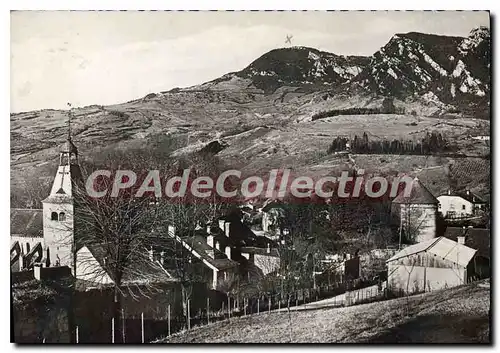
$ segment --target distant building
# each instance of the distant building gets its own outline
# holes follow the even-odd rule
[[[488,141],[490,140],[490,136],[486,135],[480,135],[478,136],[473,136],[472,139],[477,140],[484,141]]]
[[[461,218],[475,216],[480,210],[484,210],[486,206],[486,201],[477,195],[476,195],[469,190],[461,193],[455,193],[450,190],[448,190],[447,194],[438,196],[439,205],[438,210],[445,218]]]
[[[407,247],[397,253],[386,261],[388,269],[388,288],[396,291],[401,290],[407,293],[413,293],[440,289],[457,286],[468,283],[475,278],[480,277],[481,268],[477,264],[476,258],[477,250],[444,237],[440,237],[421,242]]]
[[[438,201],[426,187],[420,182],[418,178],[414,178],[411,187],[411,191],[409,195],[405,197],[405,190],[401,191],[397,197],[392,201],[398,214],[402,234],[405,236],[406,240],[415,243],[424,241],[435,238],[436,234]]]

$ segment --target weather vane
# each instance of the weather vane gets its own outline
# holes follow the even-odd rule
[[[286,35],[285,45],[286,43],[287,45],[287,43],[291,45],[291,40],[293,37],[293,35]]]
[[[71,103],[68,102],[67,104],[69,108],[68,117],[68,140],[71,140],[71,120],[72,110],[71,112],[72,107]]]

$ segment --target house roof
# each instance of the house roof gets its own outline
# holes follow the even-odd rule
[[[269,253],[267,252],[267,248],[255,247],[249,246],[251,247],[242,247],[241,250],[244,253],[256,254],[261,255],[276,257],[279,257],[279,253],[277,249],[275,248],[270,249]]]
[[[484,199],[468,190],[467,191],[461,192],[450,192],[446,194],[441,195],[438,197],[445,196],[453,196],[460,197],[472,203],[477,204],[485,204],[486,202]]]
[[[400,204],[438,204],[438,201],[426,187],[422,184],[418,178],[412,180],[410,195],[405,197],[405,189],[401,190],[401,191],[393,201],[393,203]]]
[[[199,254],[200,257],[211,265],[219,270],[222,270],[238,266],[238,263],[230,259],[222,252],[208,245],[205,238],[199,235],[197,236],[190,236],[181,238],[183,242]],[[208,254],[213,251],[214,253],[214,259]]]
[[[386,263],[394,261],[398,259],[422,252],[426,252],[433,254],[451,262],[457,263],[462,266],[467,266],[470,261],[474,256],[476,254],[477,250],[471,248],[444,237],[438,237],[440,238],[435,238],[409,246],[403,249],[386,261]]]
[[[32,237],[43,237],[43,210],[39,209],[11,209],[10,220],[10,226],[11,236]]]
[[[480,228],[473,228],[451,227],[447,227],[443,236],[456,242],[458,236],[465,236],[465,245],[477,250],[478,254],[479,255],[484,257],[491,258],[490,253],[490,229]]]
[[[130,261],[124,272],[122,280],[122,285],[135,284],[141,284],[160,283],[176,281],[157,261],[151,261],[148,256],[147,250],[144,248],[144,254],[137,253]],[[106,244],[93,244],[85,246],[108,274],[112,280],[113,277],[108,269],[105,259],[107,256],[108,252],[106,248]]]

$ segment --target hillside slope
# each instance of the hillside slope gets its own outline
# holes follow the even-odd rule
[[[338,55],[304,47],[296,47],[276,49],[262,55],[241,71],[227,74],[215,80],[191,87],[155,93],[124,103],[106,106],[94,105],[74,108],[71,126],[73,139],[80,151],[82,159],[92,158],[106,149],[158,149],[167,146],[173,158],[201,149],[212,142],[219,141],[228,146],[217,154],[229,165],[251,174],[276,168],[290,168],[330,173],[340,164],[325,153],[336,136],[369,133],[375,138],[417,139],[434,130],[439,131],[466,156],[488,156],[489,144],[471,138],[478,135],[489,135],[490,125],[489,118],[489,28],[479,28],[466,38],[436,36],[417,33],[398,34],[372,58]],[[11,180],[13,189],[25,191],[24,179],[53,178],[53,164],[57,163],[59,148],[67,135],[67,110],[41,110],[11,114]],[[325,119],[310,121],[315,114],[351,108],[380,108],[387,96],[392,97],[399,114],[355,115],[331,116]],[[417,163],[410,169],[393,166],[399,172],[413,172],[422,167]],[[479,187],[482,195],[485,187],[473,183],[470,188]],[[456,98],[452,99],[451,87],[455,87]],[[390,75],[394,70],[397,80]]]
[[[264,314],[238,318],[197,328],[190,331],[177,334],[158,342],[163,343],[319,343],[483,343],[490,342],[489,331],[490,309],[490,292],[488,288],[479,287],[477,283],[469,285],[410,297],[343,308],[293,312]]]

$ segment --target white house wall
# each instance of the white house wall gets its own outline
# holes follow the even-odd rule
[[[440,267],[413,266],[395,263],[388,263],[388,287],[393,290],[403,290],[404,292],[411,293],[422,291],[424,290],[429,291],[458,286],[466,283],[466,269],[461,267],[450,268]]]
[[[469,201],[459,196],[447,195],[442,195],[437,198],[440,205],[439,210],[443,216],[446,216],[448,212],[454,212],[456,217],[462,217],[472,215],[474,211],[473,204]]]

